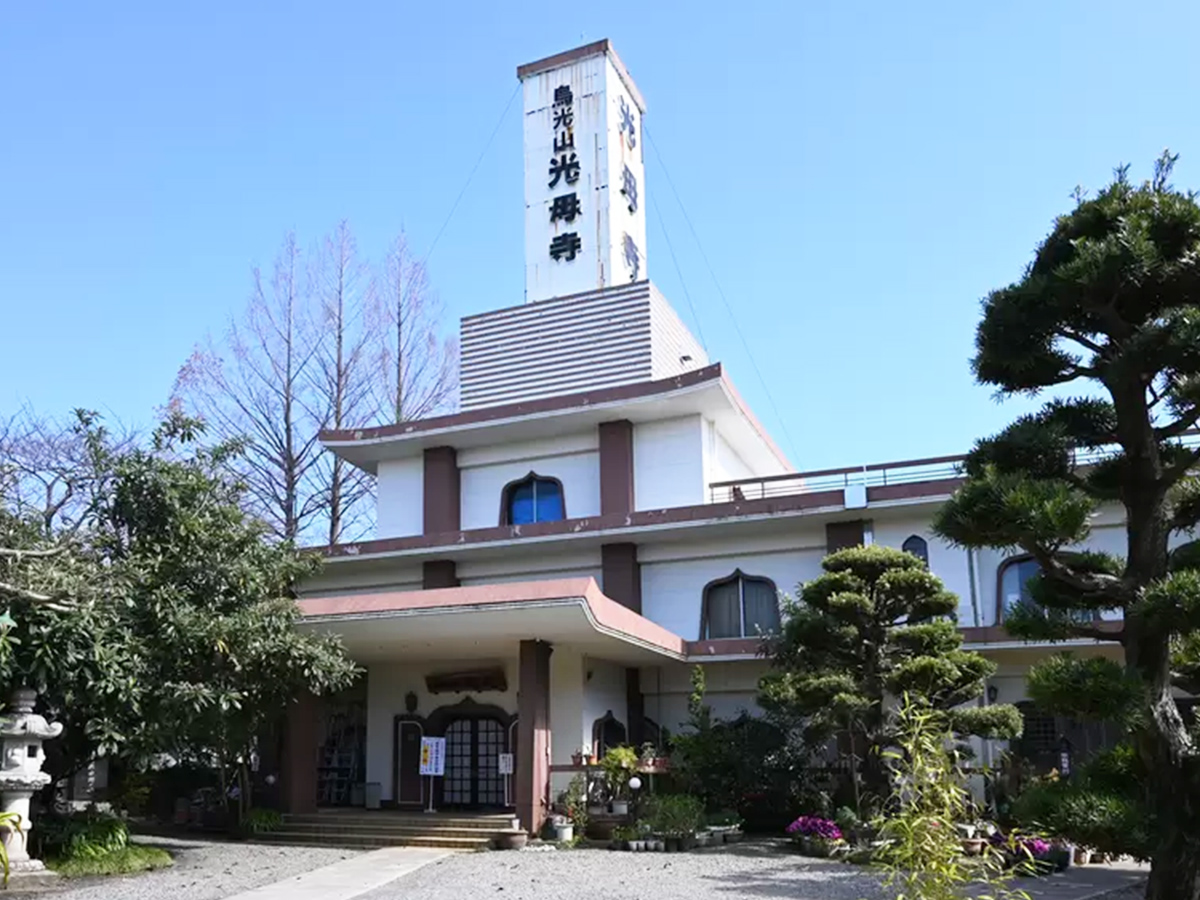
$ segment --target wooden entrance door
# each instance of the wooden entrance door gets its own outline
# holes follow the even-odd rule
[[[446,744],[445,775],[443,781],[443,805],[465,808],[502,807],[505,801],[503,778],[499,773],[499,754],[506,751],[507,744],[504,724],[492,718],[460,718],[450,723],[445,730]]]
[[[397,805],[407,805],[419,806],[425,803],[424,787],[427,781],[419,774],[421,742],[425,732],[419,722],[410,720],[397,721],[396,748],[396,761],[397,767],[394,797]]]

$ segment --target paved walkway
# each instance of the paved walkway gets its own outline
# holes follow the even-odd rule
[[[1115,865],[1073,867],[1062,873],[1042,878],[1017,880],[1013,885],[1026,891],[1033,900],[1087,900],[1104,896],[1143,883],[1149,874],[1149,867],[1132,864],[1119,864]]]
[[[380,887],[427,864],[449,855],[449,851],[423,848],[393,847],[365,853],[301,875],[234,895],[227,900],[348,900]]]

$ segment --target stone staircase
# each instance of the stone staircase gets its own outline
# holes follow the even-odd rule
[[[296,845],[339,847],[363,850],[394,846],[431,847],[460,850],[479,850],[488,848],[495,836],[514,827],[514,817],[510,814],[482,815],[442,813],[415,813],[391,811],[331,810],[312,814],[284,815],[282,825],[275,831],[258,833],[254,839],[261,842]]]

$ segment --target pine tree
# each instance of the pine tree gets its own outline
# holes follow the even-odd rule
[[[1168,182],[1176,158],[1164,153],[1151,180],[1135,186],[1121,167],[1112,182],[1091,200],[1077,191],[1075,208],[1057,220],[1021,279],[985,298],[973,365],[977,379],[1002,394],[1034,396],[1056,387],[1057,398],[976,446],[966,461],[967,482],[941,512],[935,526],[943,536],[964,547],[1022,548],[1036,559],[1041,571],[1030,583],[1031,600],[1007,612],[1005,625],[1014,636],[1053,641],[1083,638],[1119,643],[1125,663],[1103,663],[1082,655],[1055,658],[1031,676],[1031,694],[1085,714],[1107,707],[1128,724],[1140,759],[1146,808],[1150,810],[1152,870],[1147,896],[1155,900],[1200,898],[1200,745],[1182,717],[1174,696],[1175,687],[1195,683],[1200,637],[1200,557],[1196,544],[1170,549],[1200,522],[1200,450],[1185,439],[1200,420],[1200,208],[1193,193],[1176,190]],[[1123,557],[1083,551],[1096,511],[1105,506],[1123,511],[1127,542]],[[1061,400],[1064,385],[1074,385],[1082,396]],[[1121,622],[1101,620],[1105,610],[1121,610]]]
[[[803,586],[798,601],[787,599],[782,633],[769,644],[772,669],[760,682],[760,705],[772,714],[803,722],[808,740],[815,744],[841,734],[849,738],[851,754],[861,760],[861,783],[854,781],[860,814],[875,810],[888,792],[890,784],[882,752],[896,739],[895,698],[906,693],[934,709],[949,711],[953,727],[960,736],[1012,737],[1020,732],[1020,716],[1013,707],[968,705],[982,696],[986,680],[996,667],[979,654],[962,649],[962,638],[953,618],[959,602],[918,557],[889,547],[868,546],[839,550],[823,559],[823,574]]]

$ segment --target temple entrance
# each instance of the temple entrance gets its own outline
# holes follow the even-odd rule
[[[443,781],[443,805],[474,809],[505,806],[504,778],[499,771],[499,755],[507,751],[506,726],[495,718],[475,718],[459,718],[448,724],[445,730],[446,745],[445,774]]]

